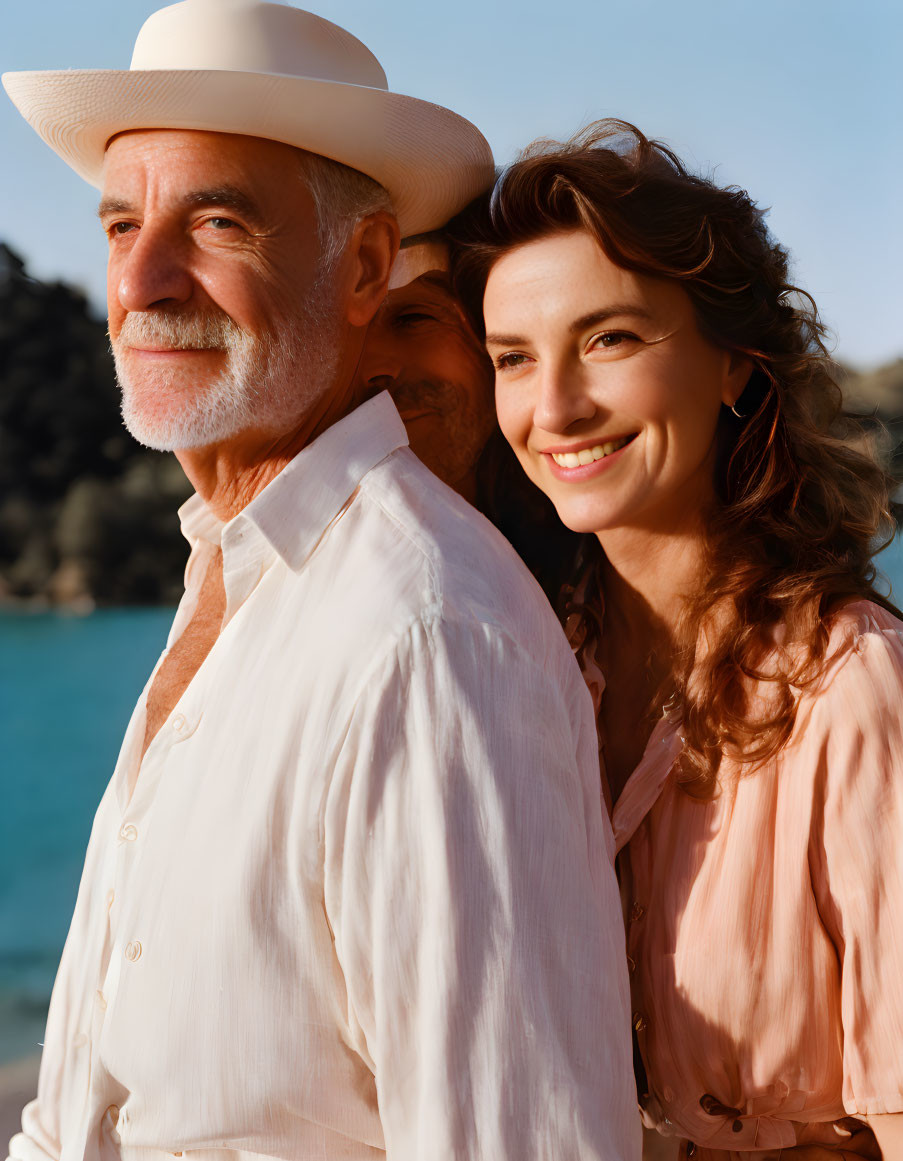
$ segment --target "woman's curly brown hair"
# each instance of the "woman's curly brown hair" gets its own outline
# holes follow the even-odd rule
[[[872,456],[858,423],[845,416],[814,301],[788,281],[788,253],[768,234],[763,213],[741,188],[723,188],[688,172],[674,152],[623,121],[597,121],[568,143],[537,142],[503,175],[492,192],[451,224],[454,281],[478,328],[482,325],[482,297],[491,266],[508,250],[548,234],[582,228],[590,233],[613,262],[625,269],[680,282],[693,303],[699,329],[713,344],[749,356],[755,369],[733,415],[727,408],[719,421],[715,508],[707,519],[706,580],[685,612],[685,649],[676,660],[676,696],[685,740],[680,779],[689,793],[702,798],[713,794],[722,754],[755,765],[777,753],[792,733],[799,691],[817,679],[825,663],[832,614],[847,602],[864,597],[900,614],[873,586],[876,576],[871,555],[894,535],[889,501],[894,482]],[[601,632],[591,596],[598,593],[601,550],[595,538],[564,531],[548,501],[524,477],[512,454],[496,444],[483,461],[484,504],[556,602],[563,583],[572,594],[579,580],[590,596],[576,624],[578,658]],[[764,679],[775,695],[753,715],[750,692]],[[775,639],[784,641],[775,668]],[[697,644],[705,625],[705,651]]]

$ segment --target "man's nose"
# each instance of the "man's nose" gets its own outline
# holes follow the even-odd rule
[[[548,432],[558,434],[567,432],[575,423],[594,417],[597,410],[596,404],[589,391],[589,385],[581,368],[563,364],[548,363],[537,368],[536,391],[533,420],[536,427]]]
[[[371,329],[364,344],[359,365],[358,380],[372,392],[389,389],[401,376],[403,369],[403,361],[396,345]]]
[[[137,235],[122,263],[115,271],[110,290],[115,293],[122,308],[128,311],[139,311],[185,303],[192,296],[193,284],[183,247],[164,230],[145,225],[139,228]]]

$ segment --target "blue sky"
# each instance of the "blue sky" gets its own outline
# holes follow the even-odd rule
[[[901,189],[903,185],[903,65],[903,5],[894,0],[622,0],[618,3],[583,0],[460,0],[443,6],[418,0],[308,0],[309,7],[357,34],[381,58],[393,89],[449,105],[479,125],[502,163],[536,135],[567,136],[594,117],[614,115],[634,121],[648,134],[666,139],[695,169],[749,189],[759,203],[771,207],[770,227],[793,254],[796,280],[813,293],[836,336],[838,356],[864,368],[903,354]],[[93,215],[97,197],[27,127],[4,96],[0,105],[0,144],[4,160],[0,196],[0,233],[41,277],[61,277],[84,287],[100,309],[103,298],[104,241]],[[1,69],[127,67],[137,29],[159,3],[151,0],[37,0],[27,5],[3,0],[0,21]]]

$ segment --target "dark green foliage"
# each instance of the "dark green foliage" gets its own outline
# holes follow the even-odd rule
[[[174,459],[139,447],[124,430],[119,414],[119,399],[104,323],[92,317],[82,294],[61,283],[45,284],[29,277],[20,258],[0,243],[0,597],[107,603],[153,603],[178,599],[187,547],[180,534],[175,510],[191,489]]]

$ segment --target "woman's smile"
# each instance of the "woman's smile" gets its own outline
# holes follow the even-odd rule
[[[673,529],[686,519],[695,522],[713,494],[714,441],[721,407],[740,393],[730,353],[712,344],[699,332],[691,299],[677,282],[628,271],[611,261],[588,231],[576,230],[545,236],[509,250],[490,269],[484,297],[487,348],[496,368],[496,400],[500,426],[530,479],[551,498],[563,522],[575,531],[603,533],[616,528]]]
[[[561,481],[581,482],[594,477],[604,470],[610,469],[620,458],[620,454],[635,440],[637,432],[629,435],[599,439],[594,442],[585,442],[566,448],[544,448],[542,454],[550,458],[549,470]]]

